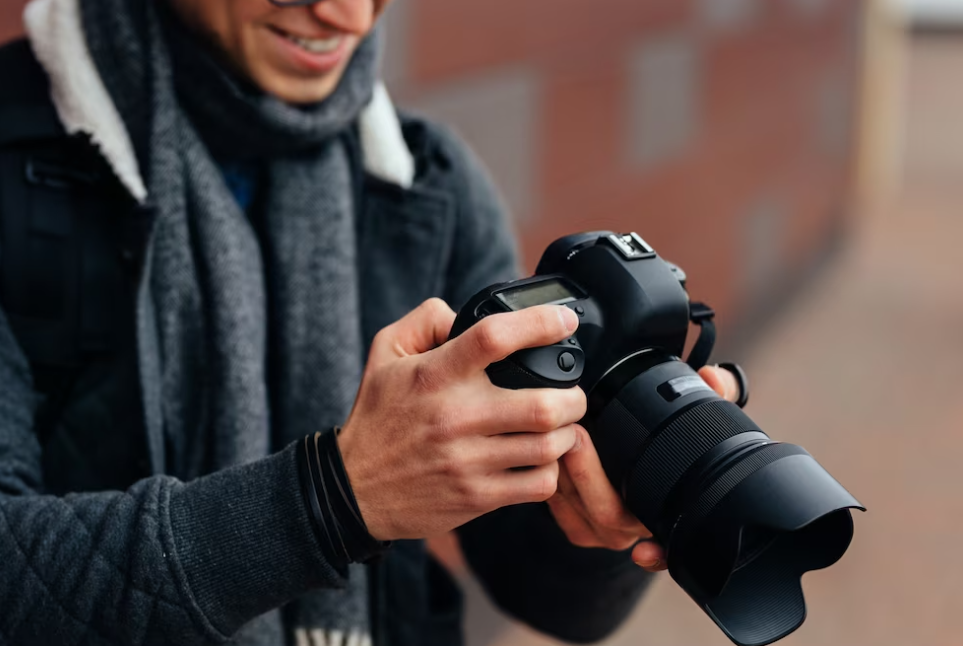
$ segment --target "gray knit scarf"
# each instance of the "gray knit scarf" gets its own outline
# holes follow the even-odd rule
[[[363,364],[355,238],[351,164],[339,134],[351,125],[370,99],[376,77],[377,37],[363,42],[335,93],[322,103],[308,108],[289,106],[230,77],[198,41],[169,16],[169,10],[152,0],[81,0],[83,24],[93,58],[133,140],[156,215],[138,302],[138,330],[141,373],[149,432],[164,436],[164,471],[185,480],[265,456],[310,433],[340,424],[346,419],[358,387]],[[248,625],[235,638],[235,644],[306,643],[323,635],[330,644],[340,634],[350,646],[367,643],[369,631],[365,569],[355,565],[344,589],[319,591]],[[252,160],[262,169],[257,206],[249,216],[242,211],[227,187],[217,163],[227,160]]]

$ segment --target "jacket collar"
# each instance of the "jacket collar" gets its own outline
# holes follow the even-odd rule
[[[98,148],[130,195],[141,204],[148,199],[148,191],[129,134],[97,70],[86,43],[82,26],[79,0],[32,0],[26,7],[24,21],[28,37],[36,57],[50,79],[51,97],[59,118],[67,134],[86,134]],[[415,176],[415,160],[405,142],[398,116],[384,85],[380,82],[375,89],[372,100],[359,117],[358,128],[365,171],[376,178],[404,189],[412,188]]]

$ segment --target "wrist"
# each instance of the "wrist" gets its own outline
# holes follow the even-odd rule
[[[369,563],[381,557],[390,546],[390,542],[381,541],[372,536],[367,527],[350,483],[339,448],[337,438],[338,428],[306,437],[298,444],[299,468],[303,497],[319,543],[322,550],[331,563],[343,570],[349,563]]]

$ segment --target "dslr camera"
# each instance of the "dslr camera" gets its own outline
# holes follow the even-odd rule
[[[553,346],[522,350],[486,370],[493,384],[510,389],[583,387],[590,403],[582,424],[591,435],[607,475],[628,508],[665,548],[670,575],[735,644],[761,646],[781,639],[799,627],[807,614],[800,580],[804,572],[829,567],[843,556],[853,537],[852,509],[865,509],[802,447],[772,440],[740,407],[719,397],[696,373],[708,359],[715,339],[712,309],[689,300],[684,271],[663,259],[639,235],[596,232],[568,236],[553,243],[544,254],[534,277],[489,287],[477,294],[459,313],[451,336],[457,336],[487,316],[546,304],[567,305],[581,318],[577,334]],[[687,362],[681,360],[691,322],[702,328]]]

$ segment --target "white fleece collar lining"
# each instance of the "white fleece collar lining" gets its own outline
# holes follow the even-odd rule
[[[24,24],[35,55],[50,78],[51,96],[59,117],[68,134],[87,134],[105,157],[122,183],[138,202],[146,201],[147,192],[131,140],[120,115],[99,75],[84,38],[78,0],[34,0],[27,5],[24,14]]]
[[[84,36],[78,0],[32,0],[25,9],[24,21],[28,37],[36,57],[49,76],[52,100],[67,134],[87,134],[99,149],[123,185],[138,202],[146,201],[148,193],[129,134],[118,111],[97,71]],[[404,140],[397,114],[385,87],[380,81],[376,86],[372,100],[359,117],[359,127],[365,170],[380,179],[407,189],[413,185],[415,170],[413,157]]]

